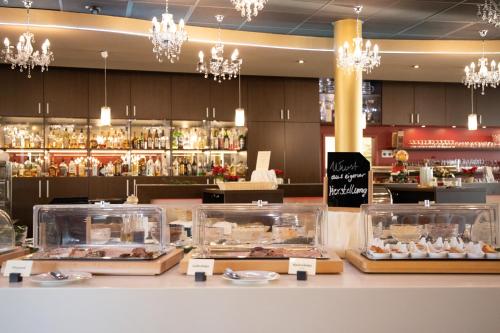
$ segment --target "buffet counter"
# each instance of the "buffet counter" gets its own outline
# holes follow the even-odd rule
[[[339,275],[310,276],[308,281],[297,281],[294,276],[282,275],[281,279],[267,285],[247,287],[233,285],[218,276],[208,277],[207,282],[195,282],[193,277],[179,274],[177,267],[157,277],[97,276],[81,285],[53,288],[39,288],[27,280],[18,284],[9,284],[7,278],[0,278],[0,317],[3,332],[13,333],[30,331],[43,332],[103,332],[108,333],[121,332],[204,332],[321,332],[372,333],[398,331],[421,333],[448,332],[459,333],[480,332],[498,332],[500,325],[500,280],[497,275],[375,275],[363,274],[345,262],[345,272]]]

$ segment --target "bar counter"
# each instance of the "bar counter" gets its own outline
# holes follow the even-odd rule
[[[97,276],[85,283],[55,288],[40,288],[25,279],[23,283],[9,285],[7,278],[0,278],[0,318],[3,332],[99,332],[108,333],[121,332],[202,332],[340,332],[382,333],[393,332],[418,333],[443,333],[498,332],[500,325],[500,280],[497,275],[418,275],[388,274],[372,275],[362,274],[346,262],[344,274],[337,275],[309,276],[308,281],[297,281],[294,276],[282,275],[280,280],[261,286],[235,286],[218,276],[208,277],[207,282],[194,282],[194,277],[179,274],[176,267],[158,277]]]

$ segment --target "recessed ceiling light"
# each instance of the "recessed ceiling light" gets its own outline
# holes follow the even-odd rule
[[[487,126],[482,126],[483,129],[487,128]]]
[[[304,64],[306,62],[302,59],[299,59],[297,62],[300,64]]]
[[[411,66],[413,67],[411,68],[415,69],[419,69],[421,67],[417,64],[415,64]]]
[[[456,125],[453,125],[452,128],[456,128]]]
[[[425,125],[421,125],[422,128],[425,128],[427,126]]]

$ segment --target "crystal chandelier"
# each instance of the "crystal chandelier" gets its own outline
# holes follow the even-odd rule
[[[353,40],[353,49],[351,53],[350,44],[346,41],[337,51],[337,66],[345,69],[358,71],[358,70],[370,73],[372,69],[380,65],[381,58],[379,54],[379,48],[377,44],[372,47],[371,41],[368,40],[363,48],[363,40],[359,33],[358,23],[356,26],[356,36]],[[362,10],[362,6],[357,6],[353,9],[357,15],[357,21],[359,21],[359,15]]]
[[[477,65],[472,61],[470,65],[465,67],[465,76],[463,82],[468,88],[475,88],[481,87],[482,92],[481,93],[483,96],[485,93],[485,88],[488,87],[496,88],[500,83],[500,63],[497,67],[497,64],[493,59],[490,64],[490,68],[488,68],[488,60],[485,56],[484,45],[484,38],[486,37],[488,30],[481,30],[479,35],[483,38],[482,45],[483,43],[482,57],[477,61]]]
[[[499,26],[500,28],[500,10],[496,2],[492,0],[485,0],[485,4],[478,4],[478,10],[477,15],[483,22],[491,24],[498,28]]]
[[[239,56],[238,49],[235,49],[232,54],[230,59],[224,59],[223,52],[224,54],[224,46],[221,40],[221,23],[224,17],[223,15],[215,15],[218,23],[218,40],[211,50],[211,57],[208,64],[205,63],[203,50],[199,52],[199,61],[197,67],[197,72],[204,74],[205,78],[208,78],[209,74],[213,75],[214,80],[220,83],[223,80],[235,78],[238,76],[241,68],[242,60]]]
[[[49,63],[54,60],[53,53],[50,49],[50,43],[47,38],[41,47],[41,51],[34,51],[33,45],[35,42],[34,35],[29,31],[30,21],[30,15],[29,10],[33,4],[31,0],[22,1],[27,11],[27,26],[26,24],[27,31],[20,36],[17,44],[15,47],[11,45],[8,38],[4,38],[4,48],[1,53],[4,59],[4,63],[10,63],[13,70],[17,65],[22,73],[26,68],[28,72],[28,78],[31,78],[31,70],[35,68],[35,66],[40,66],[42,72],[48,69]]]
[[[173,15],[168,12],[168,0],[165,1],[165,13],[163,13],[161,23],[160,23],[155,16],[152,20],[152,27],[150,30],[150,34],[149,38],[153,44],[153,54],[154,52],[159,63],[163,61],[163,57],[165,57],[172,63],[179,59],[183,42],[187,40],[188,36],[185,30],[184,19],[180,20],[177,26],[174,21]]]
[[[231,0],[231,3],[235,6],[236,10],[240,11],[242,17],[246,17],[246,21],[250,22],[252,18],[252,16],[257,16],[259,11],[263,9],[265,4],[266,4],[267,0]]]

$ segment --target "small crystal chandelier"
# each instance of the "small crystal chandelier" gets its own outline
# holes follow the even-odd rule
[[[223,52],[224,54],[224,46],[221,40],[221,23],[224,17],[223,15],[215,15],[218,23],[218,40],[211,50],[211,59],[207,65],[204,61],[204,55],[203,51],[199,51],[199,61],[197,65],[197,72],[204,74],[205,78],[208,78],[209,74],[213,75],[214,80],[220,83],[223,80],[235,78],[238,76],[241,68],[242,60],[239,56],[238,49],[235,49],[232,54],[230,59],[224,59]]]
[[[500,83],[500,63],[497,67],[497,64],[493,59],[490,64],[490,69],[488,69],[488,60],[485,56],[484,45],[484,38],[486,37],[488,30],[481,30],[479,35],[483,38],[482,45],[482,57],[477,61],[477,65],[473,62],[468,66],[464,68],[465,76],[463,82],[467,87],[475,89],[481,87],[482,92],[481,93],[483,96],[485,93],[485,88],[488,87],[496,88]]]
[[[252,18],[252,16],[257,16],[259,11],[263,10],[264,6],[267,2],[267,0],[231,0],[231,3],[235,6],[236,10],[240,11],[242,17],[246,17],[246,21],[250,22]]]
[[[163,61],[163,57],[165,57],[172,63],[179,59],[183,42],[187,40],[188,35],[185,29],[184,19],[180,19],[178,26],[174,23],[173,15],[168,12],[168,0],[165,1],[165,13],[163,13],[161,23],[160,23],[155,16],[152,20],[152,27],[150,30],[150,34],[149,38],[153,44],[153,54],[154,52],[159,63]]]
[[[500,27],[500,10],[496,2],[492,0],[485,0],[485,4],[478,4],[478,10],[477,15],[483,22],[491,24],[498,28]]]
[[[49,64],[54,58],[53,53],[50,49],[50,43],[47,38],[41,47],[41,51],[34,51],[33,45],[35,42],[34,35],[29,31],[30,21],[30,15],[29,10],[33,4],[31,0],[22,1],[27,11],[27,26],[26,24],[27,31],[20,36],[17,44],[15,47],[11,45],[8,38],[4,38],[4,48],[1,53],[5,63],[10,63],[13,70],[17,65],[22,73],[26,68],[28,72],[28,78],[31,78],[31,70],[35,68],[35,66],[40,66],[42,72],[48,69]]]
[[[381,58],[379,54],[379,48],[377,44],[372,47],[371,41],[368,40],[363,48],[363,40],[359,33],[358,23],[356,25],[356,36],[353,40],[353,51],[351,52],[349,43],[346,41],[337,51],[337,66],[345,69],[358,71],[358,70],[370,73],[372,69],[380,65]],[[357,21],[359,21],[359,15],[362,10],[362,6],[357,6],[353,9],[357,15]]]
[[[101,107],[100,121],[99,125],[102,126],[110,126],[111,124],[111,109],[107,104],[107,64],[108,52],[105,50],[101,52],[101,56],[104,60],[104,106]]]

